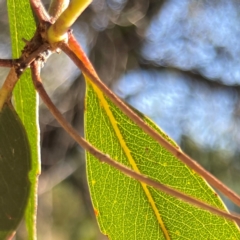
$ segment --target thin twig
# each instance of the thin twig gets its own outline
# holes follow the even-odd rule
[[[3,106],[6,101],[7,101],[11,98],[11,94],[13,90],[13,89],[17,82],[19,78],[16,73],[16,70],[14,66],[10,69],[10,70],[5,81],[4,81],[3,85],[0,90],[0,113],[1,111]]]
[[[43,5],[41,0],[30,0],[31,5],[40,23],[41,22],[50,22],[51,24],[51,19],[48,13]]]
[[[62,13],[68,6],[69,4],[69,0],[51,0],[48,11],[49,15],[54,19],[54,23],[57,18],[58,20],[58,18]]]
[[[39,57],[47,50],[50,48],[49,45],[50,44],[45,43],[43,44],[35,51],[30,54],[26,59],[22,60],[19,61],[19,66],[16,71],[17,71],[17,74],[19,74],[24,71],[27,67],[29,67],[31,63]]]
[[[134,112],[120,99],[107,87],[104,84],[99,78],[92,65],[82,49],[74,37],[70,31],[68,44],[63,42],[59,43],[59,47],[67,54],[82,71],[85,75],[89,77],[92,82],[118,107],[133,121],[161,145],[164,147],[176,157],[184,163],[190,168],[196,172],[204,178],[211,185],[219,190],[236,204],[240,207],[240,196],[239,196],[220,181],[187,155],[178,148],[172,145],[153,129],[150,127]]]
[[[37,58],[46,51],[49,47],[49,45],[47,44],[43,44],[35,51],[31,54],[25,59],[24,60],[22,59],[11,60],[13,64],[6,79],[3,84],[0,90],[0,111],[1,111],[3,106],[6,101],[11,98],[11,95],[14,88],[17,82],[22,74],[29,65]]]
[[[210,212],[218,215],[222,217],[230,219],[240,223],[240,217],[236,214],[231,214],[229,213],[211,206],[203,202],[191,197],[171,188],[145,176],[134,171],[115,161],[108,156],[97,149],[79,135],[77,131],[67,122],[59,111],[52,102],[45,90],[42,84],[40,76],[40,72],[39,63],[36,61],[31,64],[32,76],[33,81],[35,88],[39,94],[41,98],[52,114],[59,123],[72,138],[81,146],[87,151],[94,156],[99,160],[108,164],[117,169],[128,176],[157,189],[182,200],[189,203],[197,206]]]
[[[0,59],[0,67],[12,67],[18,60],[19,59],[13,60],[15,59]]]

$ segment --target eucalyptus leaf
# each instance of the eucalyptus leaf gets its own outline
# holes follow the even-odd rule
[[[0,239],[5,239],[10,234],[15,231],[24,214],[28,201],[30,187],[29,174],[31,167],[31,153],[25,129],[20,119],[17,115],[13,107],[10,105],[5,104],[0,114]]]
[[[87,153],[87,167],[88,181],[92,200],[97,218],[101,231],[113,240],[140,239],[144,240],[177,239],[201,240],[212,239],[224,240],[229,239],[240,239],[240,232],[238,226],[233,222],[191,205],[128,177],[117,170],[105,164],[101,163],[91,155]],[[117,107],[94,85],[87,78],[87,90],[85,102],[85,131],[86,139],[103,152],[114,159],[138,172],[148,176],[164,184],[205,202],[220,209],[227,210],[218,196],[208,184],[200,176],[190,169],[148,135],[132,121]],[[139,115],[148,125],[156,130],[168,141],[173,145],[177,145],[151,121],[140,113]]]

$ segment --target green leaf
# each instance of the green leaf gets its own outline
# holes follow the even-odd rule
[[[25,129],[12,106],[5,105],[0,113],[0,239],[4,239],[15,231],[24,214],[25,209],[27,205],[30,187],[30,182],[28,176],[31,166],[31,156],[30,149]]]
[[[31,171],[29,175],[31,183],[31,188],[30,197],[25,215],[29,235],[28,239],[36,239],[36,228],[35,223],[36,219],[37,199],[37,186],[38,176],[40,172],[39,141],[38,113],[37,104],[38,101],[35,90],[32,83],[30,71],[24,73],[14,90],[14,101],[16,110],[20,117],[24,125],[27,132],[28,138],[30,143],[32,160],[32,167]],[[19,57],[24,46],[23,38],[29,40],[33,37],[36,27],[35,21],[32,12],[30,5],[29,0],[23,0],[19,1],[15,0],[7,0],[11,36],[13,57],[15,58]]]
[[[198,208],[132,179],[126,176],[117,170],[105,164],[101,163],[91,155],[87,153],[87,169],[88,179],[92,200],[97,218],[101,231],[111,239],[116,240],[134,239],[143,240],[150,239],[154,240],[163,239],[186,239],[193,240],[220,239],[224,240],[229,239],[240,239],[240,231],[235,223]],[[221,209],[225,209],[224,205],[217,195],[202,178],[186,166],[149,136],[116,107],[98,88],[87,81],[87,90],[85,102],[85,131],[86,139],[103,152],[109,155],[114,159],[138,172],[148,176],[160,182],[201,200],[211,205]],[[174,145],[175,143],[168,137],[147,118],[140,115],[146,123],[155,129]]]

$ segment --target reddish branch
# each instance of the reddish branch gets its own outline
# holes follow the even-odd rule
[[[31,5],[40,23],[41,22],[50,22],[51,24],[51,19],[48,13],[43,5],[41,0],[30,0]]]
[[[18,59],[14,60],[15,59],[0,59],[0,67],[11,67],[15,64],[16,64],[17,61],[18,63]]]

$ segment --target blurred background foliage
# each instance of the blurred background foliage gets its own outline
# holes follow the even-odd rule
[[[152,119],[181,146],[183,150],[199,162],[222,181],[240,194],[240,65],[240,6],[237,0],[112,0],[94,0],[90,7],[86,10],[73,26],[74,33],[91,60],[102,80],[119,96]],[[95,240],[107,239],[99,232],[91,204],[86,177],[84,152],[59,126],[40,100],[41,153],[42,157],[42,173],[40,177],[38,219],[38,238],[48,240],[53,239],[64,240],[68,239]],[[42,78],[50,96],[69,122],[83,135],[83,104],[85,88],[84,80],[80,72],[63,53],[52,55],[43,69]],[[11,52],[6,5],[6,1],[0,0],[0,7],[0,50],[1,58],[11,58]],[[0,68],[0,79],[3,81],[9,69]],[[238,208],[225,199],[229,209],[240,212]],[[24,239],[25,232],[21,227],[16,239]],[[50,1],[44,1],[47,8]]]

